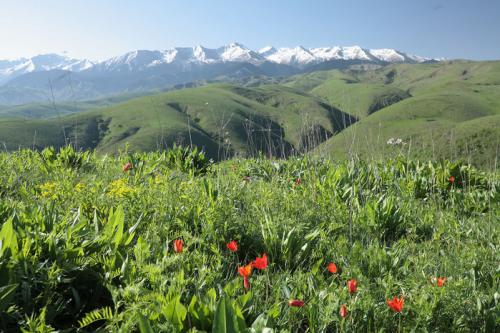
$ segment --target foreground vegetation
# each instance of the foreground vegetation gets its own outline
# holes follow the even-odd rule
[[[117,157],[79,153],[67,148],[58,153],[51,149],[0,154],[0,330],[32,332],[68,331],[161,332],[211,331],[216,332],[309,332],[366,331],[493,332],[499,330],[500,234],[500,176],[457,163],[421,163],[399,157],[378,163],[346,162],[300,158],[278,161],[262,159],[232,160],[213,165],[201,154],[178,148],[165,153],[122,153]]]

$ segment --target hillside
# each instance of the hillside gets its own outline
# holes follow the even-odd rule
[[[293,78],[285,84],[291,87],[300,88],[309,93],[325,99],[334,106],[347,113],[357,116],[361,120],[319,147],[319,151],[332,155],[337,158],[343,158],[352,153],[360,156],[377,158],[391,153],[395,149],[386,143],[391,138],[401,138],[406,144],[402,151],[420,158],[465,158],[478,165],[493,164],[500,144],[500,62],[478,62],[454,61],[433,64],[393,65],[374,70],[362,71],[358,70],[317,72]]]
[[[247,78],[236,82],[212,84],[136,98],[122,103],[119,96],[111,100],[73,103],[79,108],[71,111],[79,114],[64,116],[65,104],[57,108],[58,114],[47,104],[48,114],[57,117],[47,120],[11,119],[0,121],[0,141],[5,143],[8,149],[27,147],[61,146],[68,142],[79,148],[93,148],[103,152],[115,152],[128,142],[133,150],[152,150],[177,143],[192,144],[205,148],[210,157],[218,159],[238,154],[254,155],[261,152],[267,155],[282,156],[309,151],[319,145],[317,152],[339,159],[354,155],[364,158],[381,158],[401,153],[424,159],[465,159],[478,166],[494,167],[500,140],[500,62],[451,61],[428,64],[395,64],[387,66],[352,66],[348,69],[317,71],[286,78],[268,80],[264,77]],[[0,115],[20,116],[28,106],[19,106],[15,108],[0,108]],[[386,143],[392,138],[401,140],[402,144],[394,146]],[[28,116],[36,117],[42,113],[29,109]]]
[[[115,152],[127,143],[132,150],[150,150],[170,146],[174,143],[188,144],[192,143],[205,148],[209,156],[218,159],[238,153],[249,153],[254,154],[261,152],[278,156],[285,156],[294,151],[306,151],[340,131],[353,122],[353,118],[326,104],[321,99],[291,88],[275,85],[270,85],[254,88],[246,88],[225,84],[217,84],[196,88],[186,89],[138,98],[108,107],[69,116],[45,120],[20,120],[12,119],[0,121],[0,142],[4,142],[9,150],[29,146],[42,147],[50,145],[57,147],[70,143],[79,148],[94,148],[103,152]]]

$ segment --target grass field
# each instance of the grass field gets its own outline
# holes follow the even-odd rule
[[[416,162],[400,155],[382,162],[335,162],[310,156],[277,161],[265,159],[232,159],[213,165],[201,154],[178,148],[168,152],[126,153],[111,157],[64,148],[59,154],[51,149],[0,154],[0,218],[0,330],[33,332],[234,332],[494,332],[500,329],[499,313],[500,175],[457,163]],[[209,98],[213,88],[207,88],[203,101]],[[464,133],[470,129],[461,122]]]

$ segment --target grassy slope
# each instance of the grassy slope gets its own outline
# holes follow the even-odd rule
[[[320,99],[286,87],[271,85],[258,88],[243,88],[231,85],[211,85],[197,88],[180,90],[156,95],[138,98],[105,108],[70,116],[47,120],[12,120],[0,122],[0,141],[5,141],[9,149],[31,145],[35,141],[37,146],[53,145],[60,146],[65,143],[62,133],[63,127],[68,141],[86,148],[96,148],[102,151],[111,152],[123,147],[127,141],[133,149],[150,150],[177,142],[189,143],[189,136],[194,144],[205,147],[211,156],[220,157],[219,144],[229,146],[227,150],[240,152],[245,150],[249,143],[257,150],[268,152],[268,146],[272,146],[273,153],[280,154],[293,148],[297,149],[309,143],[304,139],[317,134],[317,140],[323,140],[344,128],[345,115],[326,104]],[[316,134],[308,131],[314,123],[320,126]]]
[[[500,139],[500,62],[451,62],[440,64],[410,65],[395,65],[378,70],[359,74],[356,79],[369,86],[385,86],[389,89],[397,88],[403,91],[408,91],[411,97],[364,117],[354,126],[347,129],[320,147],[320,151],[331,153],[337,157],[344,157],[350,152],[358,153],[362,156],[379,157],[394,149],[385,144],[390,137],[401,138],[408,143],[404,150],[418,157],[427,157],[465,158],[482,165],[494,162]],[[327,97],[323,87],[339,84],[328,80],[311,90],[320,93],[323,97]],[[353,87],[349,99],[356,99],[357,93],[365,99],[367,90],[364,86],[357,90]],[[392,82],[387,84],[389,73],[394,73]],[[357,114],[365,112],[361,110]]]
[[[0,106],[0,119],[18,119],[22,118],[27,119],[38,119],[53,118],[67,115],[101,107],[109,106],[118,103],[143,95],[140,93],[130,93],[110,97],[80,102],[56,102],[55,105],[51,102],[41,103],[35,103],[12,106]]]

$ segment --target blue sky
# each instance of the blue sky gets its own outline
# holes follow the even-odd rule
[[[283,46],[301,45],[309,47],[343,45],[358,45],[368,48],[393,48],[423,56],[478,59],[500,59],[500,0],[333,0],[255,0],[249,1],[223,0],[1,0],[0,5],[0,59],[30,56],[42,53],[67,51],[69,55],[99,60],[137,49],[163,49],[175,46],[203,45],[209,47],[216,47],[234,41],[240,42],[255,50],[266,45]]]

